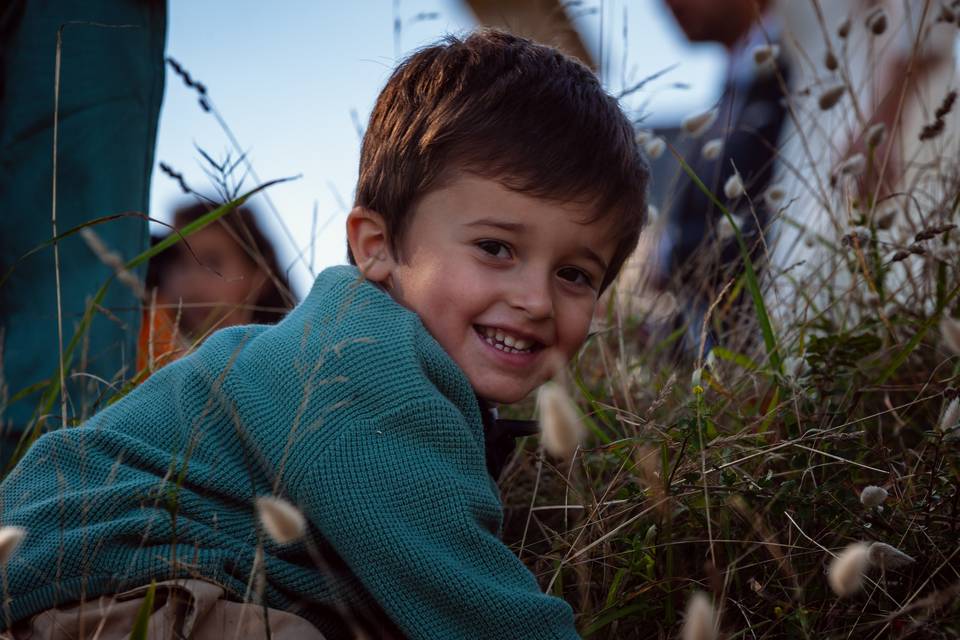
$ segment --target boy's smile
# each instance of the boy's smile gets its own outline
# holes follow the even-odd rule
[[[585,204],[559,203],[512,191],[499,182],[469,174],[463,174],[423,196],[414,206],[400,246],[400,260],[380,255],[380,263],[366,269],[369,278],[383,282],[397,301],[417,313],[431,334],[463,370],[479,397],[500,403],[518,402],[571,358],[586,338],[601,284],[616,244],[607,220],[587,223],[594,211]],[[351,245],[360,265],[369,253],[351,236]]]

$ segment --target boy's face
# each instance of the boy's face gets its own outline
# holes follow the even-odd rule
[[[573,356],[587,336],[601,283],[616,246],[607,220],[584,224],[593,212],[587,205],[559,204],[512,191],[496,181],[462,173],[456,180],[423,196],[414,207],[401,247],[402,263],[389,258],[389,273],[381,279],[396,300],[418,314],[429,331],[461,368],[480,397],[497,403],[517,402],[550,377]]]

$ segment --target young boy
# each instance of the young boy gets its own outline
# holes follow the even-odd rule
[[[644,216],[647,170],[626,118],[589,69],[548,47],[496,31],[481,31],[422,50],[399,65],[379,97],[363,141],[356,204],[346,224],[351,265],[323,271],[308,297],[279,325],[231,327],[212,335],[195,353],[158,371],[142,386],[83,425],[43,435],[0,488],[0,522],[25,528],[27,536],[5,566],[5,622],[15,637],[24,630],[85,624],[87,632],[114,624],[127,633],[151,580],[165,581],[153,607],[172,602],[179,634],[263,634],[263,621],[238,631],[237,608],[252,600],[267,608],[273,637],[283,637],[282,624],[310,623],[326,637],[497,638],[576,638],[572,611],[564,601],[541,593],[535,578],[498,538],[502,514],[495,479],[502,443],[493,436],[489,405],[522,400],[584,343],[598,297],[636,244]],[[308,523],[304,538],[284,546],[261,531],[254,502],[264,496],[276,496],[296,506]]]

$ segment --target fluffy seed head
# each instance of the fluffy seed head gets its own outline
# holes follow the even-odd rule
[[[960,319],[954,318],[947,315],[940,322],[939,328],[945,344],[950,351],[956,355],[960,355]]]
[[[804,371],[804,360],[802,357],[794,356],[789,356],[783,359],[783,364],[784,372],[786,376],[793,380],[797,380]]]
[[[871,565],[883,569],[896,568],[904,566],[915,562],[914,558],[896,548],[891,545],[880,542],[873,542],[869,548],[869,560]]]
[[[821,110],[825,111],[834,107],[842,98],[846,90],[845,85],[841,82],[828,86],[820,95],[818,99],[818,104]]]
[[[780,185],[774,184],[769,187],[764,194],[764,200],[771,209],[775,209],[779,208],[786,197],[786,192]]]
[[[295,506],[280,498],[269,496],[261,496],[256,499],[256,508],[261,525],[270,538],[280,545],[286,545],[301,539],[306,534],[306,521],[304,516]]]
[[[938,428],[941,433],[945,433],[960,425],[960,396],[947,403],[944,409],[942,415],[938,424]]]
[[[650,139],[654,135],[648,130],[638,130],[635,134],[635,139],[637,143],[642,146],[646,144]]]
[[[860,152],[849,157],[840,164],[838,168],[839,173],[851,176],[858,176],[863,174],[866,168],[866,161],[865,156]]]
[[[831,563],[828,569],[828,581],[829,585],[836,595],[842,598],[855,594],[862,588],[865,574],[870,565],[869,546],[865,543],[860,542],[849,545]]]
[[[714,160],[718,158],[723,150],[724,144],[723,139],[719,138],[715,138],[706,142],[703,146],[701,152],[703,158],[707,160]]]
[[[882,505],[888,496],[887,490],[879,486],[869,485],[864,488],[860,494],[860,500],[863,505],[869,508],[874,508]]]
[[[718,637],[717,628],[717,616],[713,606],[707,595],[698,591],[693,594],[687,604],[681,635],[682,640],[714,640]]]
[[[688,135],[694,138],[701,136],[705,131],[711,127],[716,120],[718,113],[716,109],[712,109],[707,111],[689,116],[683,119],[682,124],[683,131]]]
[[[880,145],[885,138],[886,128],[883,122],[878,122],[868,128],[865,136],[868,144],[872,147],[876,147]]]
[[[831,71],[835,71],[838,67],[838,61],[833,51],[829,49],[826,53],[824,63],[827,70]]]
[[[26,535],[26,529],[16,526],[4,526],[0,528],[0,564],[6,564],[12,556]]]
[[[724,187],[724,193],[727,198],[731,200],[738,198],[744,194],[744,185],[739,173],[735,173],[726,180]]]
[[[721,217],[718,226],[718,237],[722,240],[728,240],[735,236],[734,224],[737,229],[743,230],[744,216],[740,215],[731,215],[733,222],[726,216]],[[711,350],[710,355],[714,354]]]
[[[574,403],[561,385],[555,382],[549,381],[541,386],[538,392],[537,403],[542,444],[548,453],[556,458],[570,459],[585,436],[583,426]]]
[[[838,26],[837,35],[842,39],[847,38],[850,32],[851,26],[851,22],[849,18],[848,18]]]
[[[865,23],[868,29],[875,35],[882,35],[886,30],[888,22],[886,13],[882,7],[878,7],[866,16]]]
[[[764,69],[771,65],[775,59],[779,56],[780,49],[778,45],[774,44],[765,44],[754,47],[752,54],[754,62],[758,68]]]
[[[644,145],[644,149],[647,155],[651,160],[659,158],[664,152],[666,148],[666,144],[664,140],[657,136],[652,136]]]

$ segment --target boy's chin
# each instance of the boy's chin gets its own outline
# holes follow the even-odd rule
[[[522,386],[515,383],[513,384],[506,383],[502,384],[485,384],[481,383],[472,385],[478,397],[488,402],[495,404],[510,404],[518,402],[527,397],[533,389]]]

